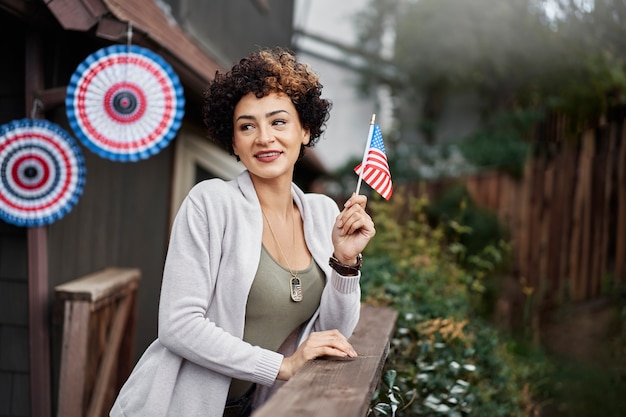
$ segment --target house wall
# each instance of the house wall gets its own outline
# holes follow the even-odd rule
[[[0,220],[0,416],[6,417],[29,416],[29,377],[28,288],[27,253],[27,233],[26,229],[11,225]],[[0,125],[13,119],[24,117],[24,27],[4,13],[0,11],[0,38],[14,40],[10,42],[3,42],[0,51],[4,58],[0,60]]]
[[[139,268],[142,275],[138,293],[137,324],[135,338],[137,356],[153,341],[157,333],[157,318],[162,269],[168,240],[169,214],[174,148],[172,144],[150,158],[137,162],[117,162],[102,158],[86,148],[77,140],[85,158],[86,180],[81,197],[71,211],[60,220],[48,226],[49,287],[51,294],[56,286],[81,277],[106,267],[126,267]],[[80,33],[57,30],[47,30],[44,39],[44,70],[47,88],[66,86],[75,68],[90,54],[107,45],[102,41]],[[55,320],[51,334],[53,400],[55,404],[59,371],[62,327],[59,320]],[[47,112],[46,117],[72,134],[63,106]]]
[[[152,158],[136,163],[118,163],[103,159],[91,152],[76,140],[84,155],[87,174],[82,196],[69,214],[47,227],[48,243],[50,308],[53,302],[54,287],[108,266],[135,267],[141,270],[143,279],[140,285],[136,345],[141,351],[156,336],[156,316],[162,267],[166,249],[169,214],[170,187],[173,156],[173,147],[168,147]],[[29,361],[27,229],[0,221],[0,417],[30,416]],[[25,23],[18,18],[0,11],[0,36],[13,42],[4,42],[0,52],[11,59],[0,60],[0,124],[27,116],[24,101],[25,81]],[[76,67],[87,55],[107,44],[101,40],[75,32],[65,32],[52,20],[43,25],[37,25],[41,35],[44,84],[46,88],[65,86]],[[52,405],[55,410],[61,340],[61,326],[50,317],[51,326]],[[63,106],[45,112],[45,118],[59,125],[72,135]]]
[[[123,163],[106,160],[92,153],[77,140],[85,158],[86,180],[82,195],[71,211],[61,219],[47,226],[48,244],[50,304],[52,308],[54,287],[109,266],[140,268],[142,275],[139,290],[136,342],[136,357],[140,355],[157,335],[157,318],[162,269],[167,246],[170,223],[171,192],[176,140],[158,154],[146,160],[133,163]],[[0,124],[28,116],[24,100],[25,84],[25,41],[28,30],[38,30],[42,44],[43,85],[47,89],[66,86],[74,70],[89,55],[109,43],[88,33],[63,30],[43,4],[36,14],[16,16],[0,8],[0,36],[4,39],[0,51],[5,58],[0,61]],[[27,230],[0,220],[0,417],[30,416],[30,405],[28,341],[28,281]],[[233,2],[227,1],[182,1],[171,1],[175,13],[185,17],[184,27],[191,36],[197,37],[212,55],[221,59],[226,66],[259,46],[288,45],[291,38],[292,1],[282,2],[280,7],[273,7],[265,15],[250,1]],[[61,344],[61,328],[59,322],[51,317],[52,415],[55,415]],[[42,117],[58,124],[73,135],[68,123],[64,106],[46,109]],[[197,125],[201,112],[196,103],[187,103],[185,124]]]
[[[29,416],[29,370],[28,307],[27,243],[26,230],[0,221],[0,416]]]
[[[110,266],[139,268],[142,274],[138,294],[137,325],[135,339],[138,352],[142,352],[157,335],[157,312],[162,271],[168,237],[169,223],[171,168],[174,147],[170,145],[158,154],[146,160],[133,163],[123,163],[106,160],[83,148],[87,172],[87,178],[80,201],[63,219],[48,226],[49,264],[49,284],[51,289],[58,285]],[[55,336],[60,339],[60,328],[55,328]],[[57,349],[60,345],[60,340],[56,340],[52,348]],[[58,357],[58,351],[53,356]]]

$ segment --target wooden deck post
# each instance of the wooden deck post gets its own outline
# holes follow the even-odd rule
[[[63,311],[63,334],[57,415],[65,417],[99,417],[107,415],[113,399],[117,392],[119,381],[125,379],[132,366],[133,357],[132,353],[136,308],[136,295],[140,273],[138,269],[107,268],[101,271],[56,287],[55,292],[58,308]],[[121,353],[122,345],[126,351]]]
[[[28,276],[29,298],[29,333],[30,397],[31,413],[36,416],[47,417],[51,416],[51,394],[49,324],[49,309],[50,303],[48,281],[48,266],[47,225],[28,228]],[[26,117],[37,117],[39,114],[35,105],[36,92],[43,87],[43,69],[41,53],[41,41],[39,32],[33,31],[28,33],[25,45],[25,111]]]

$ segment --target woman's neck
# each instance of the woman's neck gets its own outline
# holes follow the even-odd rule
[[[291,181],[273,182],[268,182],[257,179],[252,181],[262,209],[265,213],[274,216],[283,217],[287,219],[291,218],[293,206],[293,200],[291,192]]]

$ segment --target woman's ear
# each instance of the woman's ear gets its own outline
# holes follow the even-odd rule
[[[310,130],[308,129],[303,128],[303,133],[302,144],[304,145],[308,145],[310,141]]]
[[[233,155],[238,157],[238,156],[234,139],[234,137],[231,137],[231,146],[233,154]]]

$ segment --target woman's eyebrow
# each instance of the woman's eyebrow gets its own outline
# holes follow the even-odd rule
[[[266,112],[266,117],[271,117],[275,115],[283,112],[288,114],[290,113],[286,110],[280,109],[279,110],[275,110],[271,112],[267,113]]]
[[[280,110],[276,110],[266,113],[265,116],[267,118],[271,117],[277,114],[284,113],[290,114],[287,110],[279,109]],[[245,115],[241,115],[236,118],[237,121],[241,119],[250,120],[255,120],[255,117],[251,115],[247,115],[243,114]]]
[[[237,117],[236,120],[237,121],[241,119],[251,120],[255,120],[255,117],[251,115],[241,115]]]

